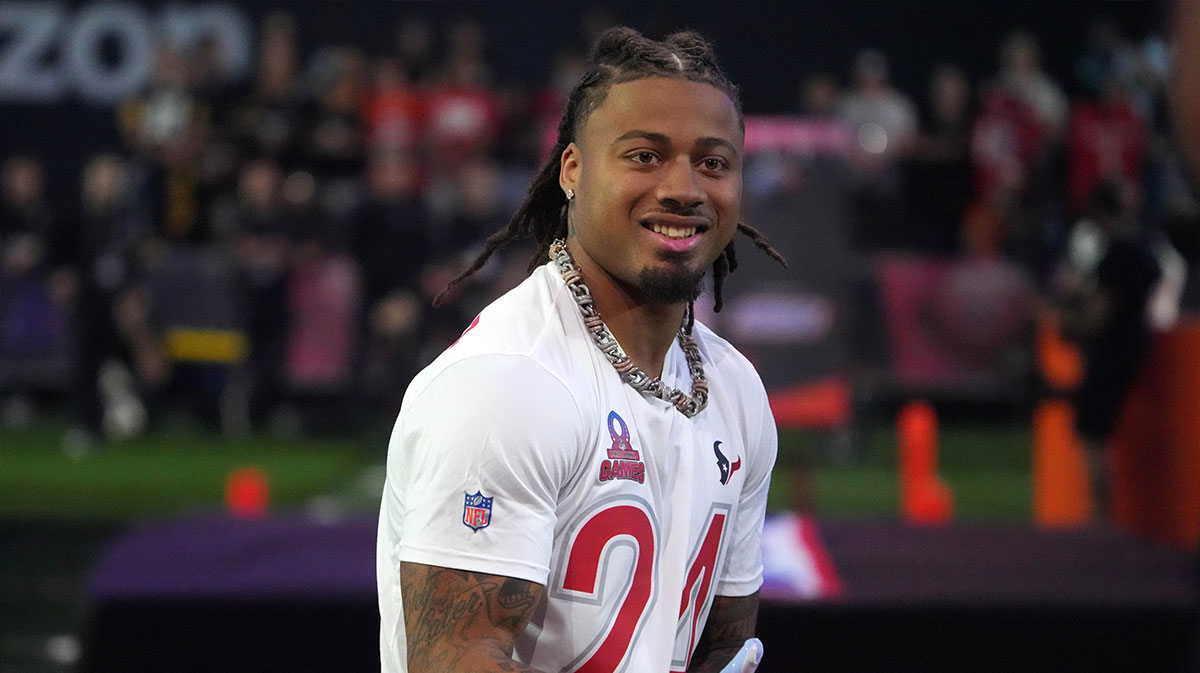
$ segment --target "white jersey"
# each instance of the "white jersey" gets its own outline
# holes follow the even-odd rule
[[[460,340],[414,378],[407,391],[390,441],[379,525],[377,559],[383,672],[406,671],[407,655],[399,571],[403,561],[519,578],[544,585],[546,599],[516,643],[514,658],[546,672],[685,671],[715,595],[745,596],[762,585],[761,538],[770,473],[777,450],[777,434],[761,381],[747,359],[701,324],[694,327],[711,392],[707,408],[691,420],[662,400],[645,397],[623,383],[586,330],[574,298],[555,269],[548,264],[482,311]],[[689,391],[692,379],[677,341],[667,354],[662,378],[667,385]]]

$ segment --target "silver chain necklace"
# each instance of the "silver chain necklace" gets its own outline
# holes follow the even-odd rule
[[[591,334],[597,346],[614,367],[623,381],[645,396],[659,398],[671,404],[680,412],[688,418],[694,417],[706,407],[708,399],[708,386],[703,367],[698,346],[687,329],[681,326],[677,336],[692,378],[692,390],[690,396],[663,383],[660,378],[650,376],[631,361],[595,309],[593,298],[578,269],[574,264],[563,239],[556,239],[549,248],[550,259],[554,262],[577,303],[585,325]]]

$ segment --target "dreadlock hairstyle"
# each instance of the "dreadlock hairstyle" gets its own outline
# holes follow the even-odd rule
[[[515,238],[533,238],[539,246],[527,268],[531,272],[547,260],[548,251],[553,241],[567,236],[567,200],[559,184],[561,156],[591,113],[600,106],[612,85],[650,77],[680,79],[708,84],[725,93],[733,103],[740,122],[742,114],[737,88],[719,68],[711,45],[696,32],[676,32],[660,42],[649,39],[628,27],[614,27],[604,32],[596,41],[590,57],[591,66],[570,92],[557,132],[557,140],[546,161],[530,184],[525,199],[506,226],[489,237],[479,255],[435,297],[434,304],[438,305],[450,289],[479,270],[496,250]],[[732,239],[713,264],[714,311],[721,310],[724,278],[738,267]],[[760,232],[740,221],[736,229],[749,237],[757,247],[786,268],[786,261]],[[690,331],[693,312],[689,303],[687,327]]]

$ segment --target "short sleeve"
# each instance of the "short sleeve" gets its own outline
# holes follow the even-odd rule
[[[760,386],[758,396],[761,400],[748,422],[752,430],[747,434],[757,437],[757,441],[751,444],[753,452],[732,528],[732,544],[727,545],[728,555],[715,592],[723,596],[744,596],[752,594],[760,588],[763,580],[762,537],[770,479],[777,453],[778,438],[776,426],[764,391]]]
[[[410,391],[411,399],[406,399],[389,445],[387,476],[381,515],[386,518],[394,539],[393,559],[515,577],[544,584],[548,575],[559,492],[574,470],[583,442],[579,410],[566,385],[535,361],[520,355],[486,355],[467,358],[442,369],[421,391]]]

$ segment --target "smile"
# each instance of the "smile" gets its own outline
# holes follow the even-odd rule
[[[709,228],[709,222],[706,218],[698,216],[685,216],[666,213],[656,213],[642,219],[640,223],[643,228],[672,240],[686,240],[703,233]]]
[[[697,228],[693,226],[689,227],[682,227],[670,226],[655,222],[650,224],[649,228],[656,233],[666,236],[673,239],[681,239],[688,238],[696,234]]]

